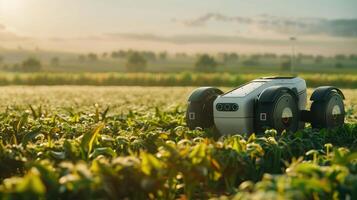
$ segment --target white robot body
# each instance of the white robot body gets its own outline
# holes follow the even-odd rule
[[[290,77],[285,78],[283,77],[275,77],[271,78],[263,78],[257,79],[217,97],[213,103],[213,111],[214,123],[219,132],[224,135],[238,133],[245,133],[249,134],[254,132],[254,113],[254,106],[256,98],[267,88],[274,86],[283,86],[296,91],[298,95],[298,104],[299,110],[304,110],[307,102],[306,85],[305,80],[297,77],[292,78]]]

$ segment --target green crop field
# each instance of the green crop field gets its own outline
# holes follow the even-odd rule
[[[356,111],[357,89],[343,89],[346,99],[346,126],[337,129],[316,131],[309,127],[296,133],[278,133],[273,130],[266,131],[265,135],[235,135],[222,137],[213,130],[197,130],[191,131],[186,128],[184,118],[187,97],[194,87],[144,87],[86,86],[3,86],[0,91],[0,199],[209,199],[357,199],[357,116]],[[313,89],[308,89],[309,96]]]

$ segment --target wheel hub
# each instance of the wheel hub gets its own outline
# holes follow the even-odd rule
[[[283,123],[285,126],[289,126],[290,122],[290,121],[293,117],[293,115],[292,111],[289,107],[285,107],[282,112],[282,118],[281,118]]]
[[[340,107],[338,105],[334,105],[334,106],[332,110],[332,115],[334,119],[337,119],[338,116],[341,115],[342,112],[341,111]]]

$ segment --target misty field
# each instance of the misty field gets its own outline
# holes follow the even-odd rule
[[[201,130],[189,131],[185,125],[184,114],[186,106],[186,99],[194,87],[104,87],[82,86],[1,86],[0,105],[1,130],[0,141],[0,199],[179,199],[204,199],[211,198],[234,199],[264,199],[269,198],[300,199],[357,199],[357,135],[356,116],[357,90],[345,89],[347,117],[345,126],[334,130],[323,130],[319,132],[308,127],[294,134],[290,133],[279,134],[272,130],[262,135],[237,135],[221,137],[212,130]],[[308,89],[309,96],[313,90]]]

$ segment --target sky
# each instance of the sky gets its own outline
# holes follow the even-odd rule
[[[296,45],[301,46],[301,51],[312,53],[322,50],[327,54],[357,52],[357,0],[216,0],[197,0],[193,1],[183,0],[0,0],[0,46],[12,48],[20,46],[27,48],[37,48],[53,50],[76,51],[109,51],[115,49],[131,48],[160,51],[164,50],[173,51],[231,51],[252,52],[271,51],[282,52],[287,51],[291,45],[289,38],[294,37],[298,38]]]

